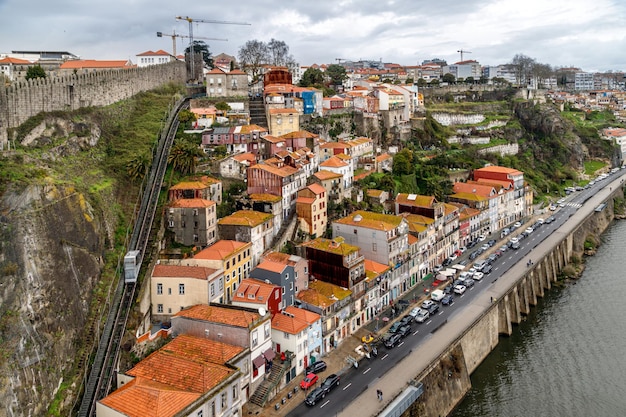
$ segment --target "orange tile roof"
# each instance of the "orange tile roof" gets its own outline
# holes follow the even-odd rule
[[[167,56],[171,55],[167,52],[161,49],[157,51],[152,51],[150,50],[136,55],[139,56]]]
[[[267,163],[260,163],[253,166],[248,169],[252,170],[259,169],[281,177],[287,177],[292,174],[294,173],[289,171],[291,170],[284,169],[287,167],[281,168],[279,168],[269,164],[265,161]]]
[[[379,275],[388,271],[390,268],[388,265],[382,264],[372,260],[366,258],[364,262],[364,267],[366,271],[370,271],[374,272]]]
[[[140,362],[133,368],[126,373],[131,376],[141,377],[165,384],[177,389],[202,394],[214,388],[225,380],[231,375],[237,371],[223,365],[210,362],[207,360],[198,360],[190,359],[185,356],[181,356],[175,353],[168,352],[167,346],[155,352]]]
[[[157,382],[141,377],[136,377],[106,397],[99,401],[103,405],[127,417],[173,417],[200,398],[201,393],[193,392],[189,392],[185,389],[178,389],[162,383]]]
[[[272,319],[272,329],[282,331],[291,334],[297,334],[301,332],[316,321],[320,319],[320,315],[316,313],[303,309],[292,306],[289,306],[280,313],[275,315]]]
[[[368,189],[367,191],[367,195],[370,197],[378,198],[382,195],[384,191],[382,190],[372,189]]]
[[[386,231],[392,230],[400,225],[403,220],[401,216],[377,213],[360,210],[336,221],[335,223],[372,229]]]
[[[283,263],[276,262],[268,260],[264,260],[256,266],[256,268],[274,272],[279,274],[283,272],[287,265]]]
[[[0,64],[5,64],[22,65],[26,65],[33,64],[33,63],[27,60],[20,59],[11,57],[6,57],[1,59],[0,60]]]
[[[247,246],[251,246],[251,242],[241,242],[229,240],[221,240],[210,246],[195,254],[194,259],[222,260]]]
[[[296,109],[294,108],[282,108],[284,109],[278,108],[273,108],[275,109],[270,109],[269,112],[271,114],[289,114],[298,113]]]
[[[488,198],[478,194],[466,192],[459,192],[461,193],[456,193],[449,196],[452,198],[456,198],[460,200],[473,201],[483,201],[488,200]]]
[[[496,195],[495,189],[493,186],[483,185],[475,183],[470,183],[456,182],[453,186],[453,191],[456,193],[466,193],[475,194],[483,197],[490,198]]]
[[[415,243],[419,242],[419,239],[413,235],[412,234],[408,234],[408,244],[411,245],[415,244]]]
[[[274,215],[267,213],[250,210],[240,210],[230,215],[222,218],[218,222],[219,225],[232,225],[237,226],[256,227],[272,219]]]
[[[262,193],[260,194],[251,194],[249,195],[250,199],[254,201],[267,202],[278,202],[283,200],[280,196],[276,196],[271,194],[266,194]]]
[[[72,69],[95,68],[131,68],[135,66],[129,64],[129,60],[70,60],[61,64],[59,68],[62,69]]]
[[[414,214],[406,213],[402,213],[401,216],[402,216],[406,219],[409,224],[409,225],[414,224],[430,225],[430,224],[434,223],[434,219],[423,215]]]
[[[477,183],[479,184],[493,186],[499,189],[508,189],[512,188],[512,181],[492,179],[480,178],[472,182],[468,181],[468,183]]]
[[[196,180],[197,181],[183,181],[176,184],[170,187],[170,190],[177,190],[202,189],[206,189],[207,185],[206,184]]]
[[[261,304],[265,305],[274,290],[278,286],[253,278],[247,278],[242,280],[236,291],[233,293],[232,300],[235,301],[250,303]],[[249,298],[252,294],[253,298]]]
[[[301,257],[296,255],[292,255],[280,252],[272,251],[263,255],[263,259],[274,262],[294,266],[297,262],[305,260]]]
[[[245,134],[249,134],[253,132],[267,132],[267,129],[258,125],[254,124],[248,124],[250,125],[246,125],[238,126],[239,132],[237,133]]]
[[[321,144],[320,143],[320,148],[323,149],[342,149],[351,148],[351,145],[346,143],[332,142],[326,142]]]
[[[390,159],[391,157],[389,154],[385,153],[376,157],[376,161],[381,162],[385,160]]]
[[[343,238],[339,237],[332,240],[324,238],[317,238],[313,240],[303,243],[302,246],[309,247],[323,251],[338,254],[344,256],[348,255],[354,252],[358,252],[360,248],[357,246],[351,245],[344,242]]]
[[[174,317],[181,317],[204,321],[225,324],[237,327],[242,327],[247,328],[253,323],[261,317],[258,313],[237,309],[200,304],[180,311],[175,314]]]
[[[247,152],[245,153],[244,153],[233,156],[233,159],[239,162],[247,161],[250,162],[256,162],[256,157],[253,153]]]
[[[431,208],[437,202],[434,196],[428,196],[413,194],[399,193],[396,197],[396,203],[416,207],[427,207]]]
[[[326,170],[321,170],[314,174],[313,175],[322,181],[327,180],[341,178],[342,176],[341,174]]]
[[[349,166],[348,165],[348,164],[336,156],[334,156],[319,164],[321,168],[322,167],[336,167],[336,168]]]
[[[292,138],[314,138],[319,136],[319,135],[309,132],[305,130],[298,130],[300,131],[296,131],[284,134],[279,137],[287,139]]]
[[[216,202],[210,200],[195,198],[190,199],[179,199],[175,200],[169,204],[169,207],[176,208],[204,208],[216,205]]]
[[[339,301],[344,299],[352,294],[352,291],[345,289],[333,284],[318,280],[315,280],[309,283],[309,288],[298,293],[297,298],[309,304],[317,306],[322,308],[326,308]]]
[[[484,167],[476,170],[473,172],[488,172],[505,173],[511,175],[521,175],[524,173],[516,169],[506,167],[498,166],[487,166],[489,167]]]
[[[152,276],[154,278],[193,278],[203,280],[205,280],[217,271],[215,269],[197,266],[170,265],[156,264],[153,269]]]
[[[221,365],[228,362],[237,356],[245,350],[243,347],[229,344],[213,340],[184,334],[180,334],[165,346],[161,348],[164,352],[183,357],[187,359],[199,362],[220,364]]]
[[[325,188],[319,184],[315,183],[311,184],[306,188],[309,188],[311,191],[317,195],[321,194],[326,192]]]
[[[297,197],[296,202],[296,204],[305,204],[310,205],[315,203],[315,198],[310,197]]]

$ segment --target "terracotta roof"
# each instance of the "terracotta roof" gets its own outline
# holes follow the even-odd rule
[[[503,189],[502,188],[507,190],[513,188],[512,181],[502,180],[492,179],[480,178],[472,182],[468,180],[468,183],[476,183],[484,185],[488,185],[493,186],[499,189]]]
[[[345,167],[349,165],[336,156],[334,156],[319,164],[321,168],[322,167],[333,167],[337,168],[341,167]]]
[[[376,161],[381,162],[385,160],[390,159],[391,157],[389,154],[385,153],[376,157]]]
[[[350,146],[352,145],[346,143],[332,142],[325,142],[321,144],[320,143],[320,148],[323,149],[344,149],[352,147]]]
[[[170,190],[179,190],[200,189],[206,189],[208,185],[204,183],[199,181],[182,181],[170,187]]]
[[[255,169],[260,169],[278,176],[282,177],[286,177],[294,173],[284,168],[279,168],[269,164],[265,161],[267,163],[260,163],[253,166],[249,168],[250,170]]]
[[[181,317],[204,321],[225,324],[237,327],[247,328],[253,323],[261,317],[258,313],[237,309],[200,304],[180,311],[175,314],[174,317]]]
[[[193,258],[197,259],[218,260],[222,260],[245,247],[246,246],[251,246],[251,242],[241,242],[229,240],[221,240],[210,246],[195,254]]]
[[[325,188],[319,184],[315,183],[314,183],[306,187],[308,188],[314,193],[317,195],[321,194],[326,192]]]
[[[238,133],[247,134],[249,134],[253,132],[267,132],[267,129],[258,125],[254,124],[251,124],[247,125],[237,126]]]
[[[452,198],[456,198],[460,200],[473,201],[483,201],[488,200],[488,197],[485,197],[481,195],[475,193],[463,192],[459,192],[461,193],[456,193],[449,196]]]
[[[416,224],[429,225],[433,223],[434,223],[434,219],[426,216],[422,215],[407,213],[402,213],[401,216],[405,218],[409,224],[409,226],[412,224]]]
[[[229,344],[218,341],[184,334],[180,334],[161,349],[167,353],[177,355],[198,362],[221,364],[228,362],[244,351],[244,347]]]
[[[298,130],[300,131],[296,131],[284,134],[279,137],[287,139],[292,138],[314,138],[319,136],[319,135],[309,132],[305,130]]]
[[[169,205],[169,207],[174,208],[204,208],[216,205],[216,202],[210,200],[195,198],[190,199],[179,199],[172,201]]]
[[[392,230],[399,226],[403,219],[401,216],[377,213],[360,210],[336,221],[335,223],[366,228],[371,229],[387,231]]]
[[[218,67],[214,67],[211,71],[207,72],[207,74],[225,74],[227,73]]]
[[[257,265],[255,269],[260,269],[269,271],[281,274],[285,269],[287,264],[272,261],[268,260],[265,260],[263,261]]]
[[[374,272],[379,275],[388,271],[390,268],[388,265],[382,264],[372,260],[366,258],[364,262],[364,267],[366,271],[370,271]]]
[[[299,112],[294,108],[273,108],[275,109],[270,109],[269,112],[271,114],[296,114]]]
[[[301,257],[296,255],[292,255],[280,252],[272,251],[263,255],[263,259],[274,262],[294,266],[298,262],[303,261],[307,261]]]
[[[310,247],[321,251],[333,253],[338,254],[344,256],[348,255],[354,252],[358,252],[360,248],[356,246],[345,243],[343,237],[338,237],[334,239],[319,238],[303,243],[302,246],[306,247]]]
[[[244,153],[233,156],[233,159],[239,162],[247,161],[250,162],[256,162],[256,156],[249,152],[245,152],[247,153]]]
[[[151,51],[151,50],[135,55],[138,56],[167,56],[171,55],[167,52],[161,49],[157,51]]]
[[[152,278],[193,278],[203,280],[205,280],[217,271],[215,269],[197,266],[168,265],[160,264],[155,264],[152,274]]]
[[[478,172],[478,173],[483,172],[489,172],[504,173],[510,175],[521,175],[524,173],[520,171],[512,168],[511,168],[499,166],[490,166],[482,168],[481,168],[474,171],[475,173]]]
[[[342,176],[341,174],[326,170],[321,170],[314,174],[313,174],[315,177],[323,181],[332,179],[341,178]]]
[[[254,201],[267,202],[278,202],[283,200],[280,196],[276,196],[271,194],[266,194],[262,193],[260,194],[251,194],[249,195],[250,199]]]
[[[236,291],[233,293],[232,300],[235,301],[250,303],[261,304],[265,305],[274,290],[277,286],[257,279],[247,278],[242,280]]]
[[[33,63],[27,60],[9,57],[5,57],[5,58],[0,59],[0,64],[26,65],[33,64]]]
[[[413,194],[399,193],[396,197],[396,203],[416,207],[427,207],[431,208],[437,202],[434,196],[428,196]]]
[[[272,319],[272,329],[282,331],[291,334],[297,334],[301,332],[316,321],[320,319],[321,315],[310,311],[292,306],[289,306],[280,313],[275,315]]]
[[[193,392],[189,392],[185,389],[178,389],[162,383],[152,381],[142,377],[136,377],[106,397],[98,401],[103,405],[127,417],[172,417],[176,415],[185,408],[195,402],[201,395],[201,393]]]
[[[453,191],[456,193],[467,193],[479,195],[483,197],[490,198],[497,194],[493,186],[483,185],[475,183],[470,183],[456,182],[453,186]]]
[[[229,72],[229,74],[240,75],[247,75],[246,73],[238,69],[233,69],[233,70]]]
[[[367,191],[367,195],[370,197],[378,198],[386,191],[374,189],[368,189]]]
[[[296,204],[300,203],[301,204],[305,204],[310,205],[315,203],[315,198],[309,197],[297,197],[296,202]]]
[[[318,280],[315,280],[309,283],[309,288],[298,293],[297,298],[306,303],[317,306],[322,308],[326,308],[339,301],[344,299],[352,294],[352,291],[345,289],[333,284]]]
[[[261,212],[250,210],[240,210],[228,216],[221,218],[218,222],[219,225],[230,225],[252,227],[256,227],[272,219],[273,215],[268,213]]]
[[[414,235],[409,233],[408,236],[408,244],[411,245],[415,244],[415,243],[419,242],[419,239],[415,236]]]
[[[98,68],[106,69],[109,68],[128,68],[135,67],[127,60],[69,60],[60,65],[59,69],[69,69]]]

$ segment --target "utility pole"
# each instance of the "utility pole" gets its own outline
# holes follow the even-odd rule
[[[225,21],[214,20],[196,19],[191,18],[187,16],[184,17],[180,16],[175,16],[176,20],[184,20],[188,22],[189,26],[190,49],[191,63],[190,62],[191,70],[191,74],[195,82],[195,58],[194,47],[193,26],[193,22],[202,23],[226,24],[241,25],[250,25],[250,23],[241,22]]]

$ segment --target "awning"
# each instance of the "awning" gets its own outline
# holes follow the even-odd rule
[[[265,365],[265,357],[264,359],[263,355],[261,355],[254,359],[253,358],[253,363],[256,368],[260,368]]]
[[[268,348],[263,354],[263,355],[267,361],[272,361],[275,357],[276,355],[272,348]]]

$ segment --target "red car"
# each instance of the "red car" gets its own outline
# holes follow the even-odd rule
[[[317,383],[319,378],[317,374],[310,373],[308,374],[307,374],[305,378],[301,381],[300,386],[301,389],[306,390],[313,386]]]

